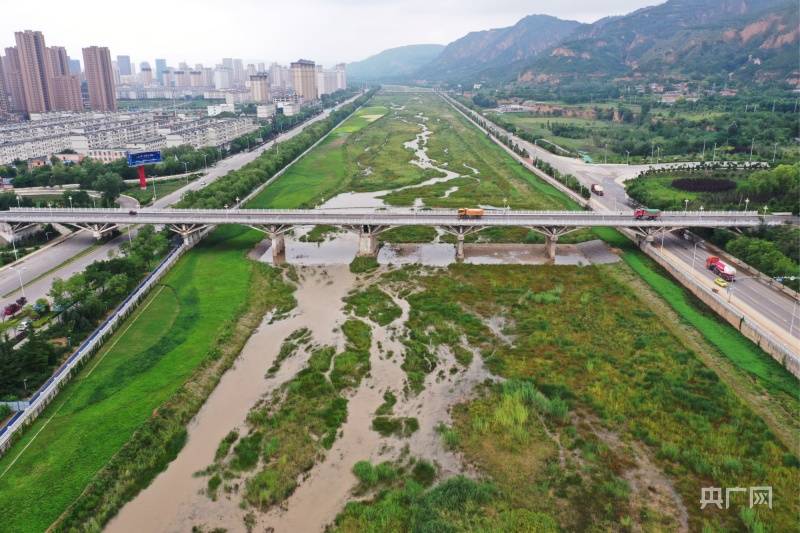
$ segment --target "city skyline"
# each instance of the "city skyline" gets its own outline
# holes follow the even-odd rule
[[[472,31],[512,25],[526,15],[539,13],[586,22],[653,4],[654,0],[615,0],[600,7],[588,6],[578,0],[568,0],[555,5],[541,1],[503,0],[492,2],[482,0],[465,12],[452,0],[432,4],[421,0],[366,2],[362,0],[348,0],[336,3],[322,0],[302,0],[287,8],[259,4],[250,0],[240,0],[241,11],[225,9],[232,24],[223,25],[218,5],[203,0],[193,4],[189,11],[182,5],[163,4],[145,0],[137,6],[137,13],[158,13],[156,17],[144,20],[133,17],[125,26],[92,23],[94,15],[100,18],[103,8],[98,0],[80,0],[67,8],[62,4],[46,0],[35,4],[15,3],[5,7],[0,26],[0,48],[13,45],[13,32],[28,29],[42,31],[52,41],[64,46],[71,57],[80,57],[82,48],[93,45],[109,47],[112,57],[129,56],[133,64],[165,57],[172,67],[183,61],[213,65],[223,57],[240,57],[246,63],[274,61],[283,64],[308,56],[323,65],[357,61],[391,47],[422,43],[446,44]],[[303,39],[297,39],[297,25],[286,23],[286,18],[303,21]],[[40,16],[43,10],[58,15],[44,19]],[[75,24],[80,24],[81,32],[74,31]],[[140,39],[143,32],[147,34],[148,39]],[[174,20],[183,21],[176,27]],[[248,13],[238,18],[237,13]]]

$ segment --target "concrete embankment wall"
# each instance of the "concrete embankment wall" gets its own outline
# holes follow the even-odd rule
[[[800,358],[791,351],[789,347],[775,339],[774,335],[770,334],[748,320],[747,317],[731,306],[720,296],[699,283],[681,270],[677,268],[663,256],[651,244],[645,244],[640,248],[650,257],[666,270],[695,296],[734,327],[743,335],[753,342],[777,361],[796,377],[800,380]]]

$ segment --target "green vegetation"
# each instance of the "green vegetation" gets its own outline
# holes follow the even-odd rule
[[[0,397],[10,399],[26,397],[41,385],[74,349],[106,317],[107,313],[124,299],[167,251],[168,241],[164,234],[155,232],[151,226],[145,226],[137,234],[132,244],[124,243],[119,257],[93,263],[84,270],[66,280],[54,279],[49,295],[59,319],[42,332],[35,332],[32,327],[28,330],[26,343],[15,349],[16,341],[4,337],[0,342]],[[36,319],[41,317],[38,313],[33,313]],[[50,316],[44,311],[41,316]]]
[[[300,328],[292,333],[286,338],[281,346],[279,353],[274,362],[268,370],[267,375],[270,376],[275,374],[279,370],[281,365],[284,360],[293,355],[302,347],[307,346],[311,340],[311,332],[306,328]]]
[[[299,475],[311,468],[333,443],[341,426],[347,418],[347,392],[357,387],[369,369],[370,327],[360,321],[351,318],[341,326],[347,343],[343,352],[336,354],[332,347],[324,347],[313,351],[306,367],[270,397],[262,401],[251,410],[247,419],[249,431],[233,448],[233,453],[218,453],[215,462],[205,472],[212,477],[218,475],[225,480],[223,489],[229,492],[231,484],[241,479],[244,487],[243,498],[247,505],[264,510],[288,497],[295,489]],[[333,363],[329,378],[327,373]]]
[[[397,399],[393,392],[388,391],[383,394],[384,403],[376,410],[376,415],[387,415],[392,413],[393,408],[397,401]]]
[[[781,105],[771,112],[771,101],[762,103],[758,112],[753,111],[757,97],[736,99],[704,98],[697,103],[686,102],[671,106],[661,104],[653,98],[639,96],[638,103],[611,101],[604,103],[566,104],[556,101],[533,103],[534,111],[505,113],[487,112],[491,119],[508,130],[555,153],[587,156],[596,162],[623,163],[653,163],[658,155],[659,161],[703,160],[748,160],[752,142],[755,159],[772,161],[773,155],[780,161],[789,162],[797,157],[798,151],[793,139],[798,136],[798,125],[791,101],[781,98]],[[745,111],[745,105],[750,106],[750,112]]]
[[[338,533],[346,532],[423,531],[502,531],[507,532],[558,531],[556,524],[547,515],[502,507],[496,488],[490,483],[476,481],[460,476],[448,479],[428,490],[412,476],[405,475],[393,484],[393,488],[381,492],[373,502],[349,502],[336,520],[333,530]]]
[[[350,262],[349,268],[352,273],[358,274],[371,272],[378,268],[378,263],[376,258],[371,256],[357,256]]]
[[[150,184],[146,189],[142,190],[138,184],[129,186],[121,192],[122,194],[133,197],[143,206],[150,205],[155,199],[163,197],[170,194],[186,185],[190,182],[194,181],[200,177],[200,174],[192,174],[184,178],[166,180],[157,182],[151,180]]]
[[[123,504],[144,487],[179,451],[185,438],[185,425],[201,405],[267,309],[292,307],[291,286],[282,283],[280,272],[241,258],[258,240],[258,232],[227,228],[217,231],[180,261],[100,353],[79,373],[0,461],[0,506],[11,530],[44,530],[69,507],[56,529],[65,531],[84,523],[105,523]]]
[[[360,317],[367,317],[378,325],[385,326],[401,316],[401,309],[396,305],[391,297],[374,285],[363,290],[350,294],[346,299],[345,312],[352,312]]]
[[[751,210],[763,210],[766,205],[770,211],[777,212],[791,211],[796,214],[800,212],[800,162],[792,165],[779,165],[773,169],[756,171],[729,169],[700,169],[677,171],[668,170],[660,171],[648,171],[635,179],[626,182],[626,191],[634,199],[643,205],[668,210],[699,210],[701,205],[707,210],[726,209],[742,210],[746,207]],[[687,190],[678,180],[694,179],[705,178],[710,182],[734,182],[734,188],[716,191],[709,187],[708,192]],[[689,200],[688,207],[684,200]]]
[[[422,323],[431,331],[421,344],[427,347],[420,372],[437,372],[440,363],[431,355],[436,347],[464,342],[480,351],[490,370],[510,380],[457,409],[453,428],[443,428],[443,439],[492,477],[498,492],[488,516],[499,516],[504,508],[537,515],[566,530],[612,527],[622,522],[673,529],[679,516],[677,508],[650,505],[648,496],[624,479],[638,470],[642,461],[652,462],[686,502],[695,501],[702,485],[726,486],[742,479],[762,479],[789,500],[800,475],[794,455],[675,333],[664,328],[661,317],[619,277],[628,270],[623,266],[577,268],[455,265],[440,276],[385,274],[382,287],[415,281],[416,290],[407,297],[411,307],[408,325],[412,339]],[[665,298],[683,315],[700,319],[695,326],[725,342],[714,344],[731,358],[747,359],[767,394],[778,397],[792,413],[800,406],[791,392],[796,385],[786,371],[738,335],[729,333],[715,318],[700,315],[690,304],[672,301],[680,289],[648,267],[636,271],[650,283],[666,290]],[[740,517],[734,512],[707,512],[686,503],[690,527],[740,527]],[[780,512],[757,510],[758,519],[780,528],[790,527],[796,509],[786,508]],[[506,319],[505,333],[514,338],[513,344],[499,343],[483,325],[483,320],[499,315]],[[385,493],[369,504],[350,504],[336,523],[340,524],[354,512],[377,512],[388,498]],[[413,344],[405,352],[406,364],[420,355]],[[626,261],[634,268],[641,255],[626,252]]]
[[[370,98],[372,93],[367,93],[349,104],[344,106],[333,112],[326,118],[306,127],[302,132],[262,153],[258,158],[239,169],[229,173],[223,178],[199,190],[187,192],[176,207],[191,207],[208,208],[234,204],[237,198],[243,198],[257,187],[265,182],[335,127],[340,122]],[[247,204],[250,208],[273,207],[302,207],[314,204],[301,203],[297,198],[290,195],[284,196],[285,191],[281,191],[282,203],[272,203],[269,199],[275,196],[273,192],[286,179],[280,179]]]
[[[373,420],[372,425],[372,429],[384,436],[389,436],[393,435],[404,438],[410,436],[419,429],[419,423],[417,419],[413,417],[400,417],[376,416]]]

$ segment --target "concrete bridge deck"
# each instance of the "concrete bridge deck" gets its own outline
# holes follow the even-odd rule
[[[490,227],[525,227],[543,234],[553,252],[558,237],[580,228],[595,227],[631,228],[645,238],[660,233],[689,227],[740,228],[791,223],[795,218],[788,214],[764,215],[756,211],[690,211],[664,212],[656,219],[636,219],[631,211],[546,211],[486,210],[484,216],[473,218],[460,218],[456,209],[358,209],[315,209],[271,210],[249,209],[79,209],[14,208],[0,213],[0,221],[18,227],[38,223],[55,223],[68,224],[93,231],[98,236],[120,224],[164,224],[187,239],[205,226],[221,224],[240,224],[256,228],[268,234],[273,241],[273,254],[282,251],[284,233],[296,225],[329,225],[341,227],[359,233],[363,241],[358,252],[367,255],[377,250],[377,235],[388,228],[417,225],[435,226],[456,236],[459,255],[463,248],[463,236]]]

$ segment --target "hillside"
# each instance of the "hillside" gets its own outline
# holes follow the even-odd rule
[[[522,19],[513,26],[473,32],[451,43],[432,61],[415,74],[419,78],[442,80],[460,80],[475,79],[485,72],[491,73],[491,77],[500,76],[508,77],[514,66],[524,64],[540,52],[555,44],[583,25],[574,21],[567,21],[545,15],[531,15]]]
[[[370,81],[375,80],[388,81],[406,77],[431,61],[446,47],[438,44],[418,44],[388,49],[360,61],[347,64],[347,73],[349,78],[356,80],[363,80]]]
[[[525,82],[544,82],[579,76],[608,77],[639,75],[646,77],[669,76],[688,78],[703,78],[712,77],[759,81],[786,80],[797,66],[798,26],[798,11],[793,1],[779,0],[671,0],[663,4],[638,10],[624,16],[603,19],[580,30],[535,58],[519,73],[519,80]]]

